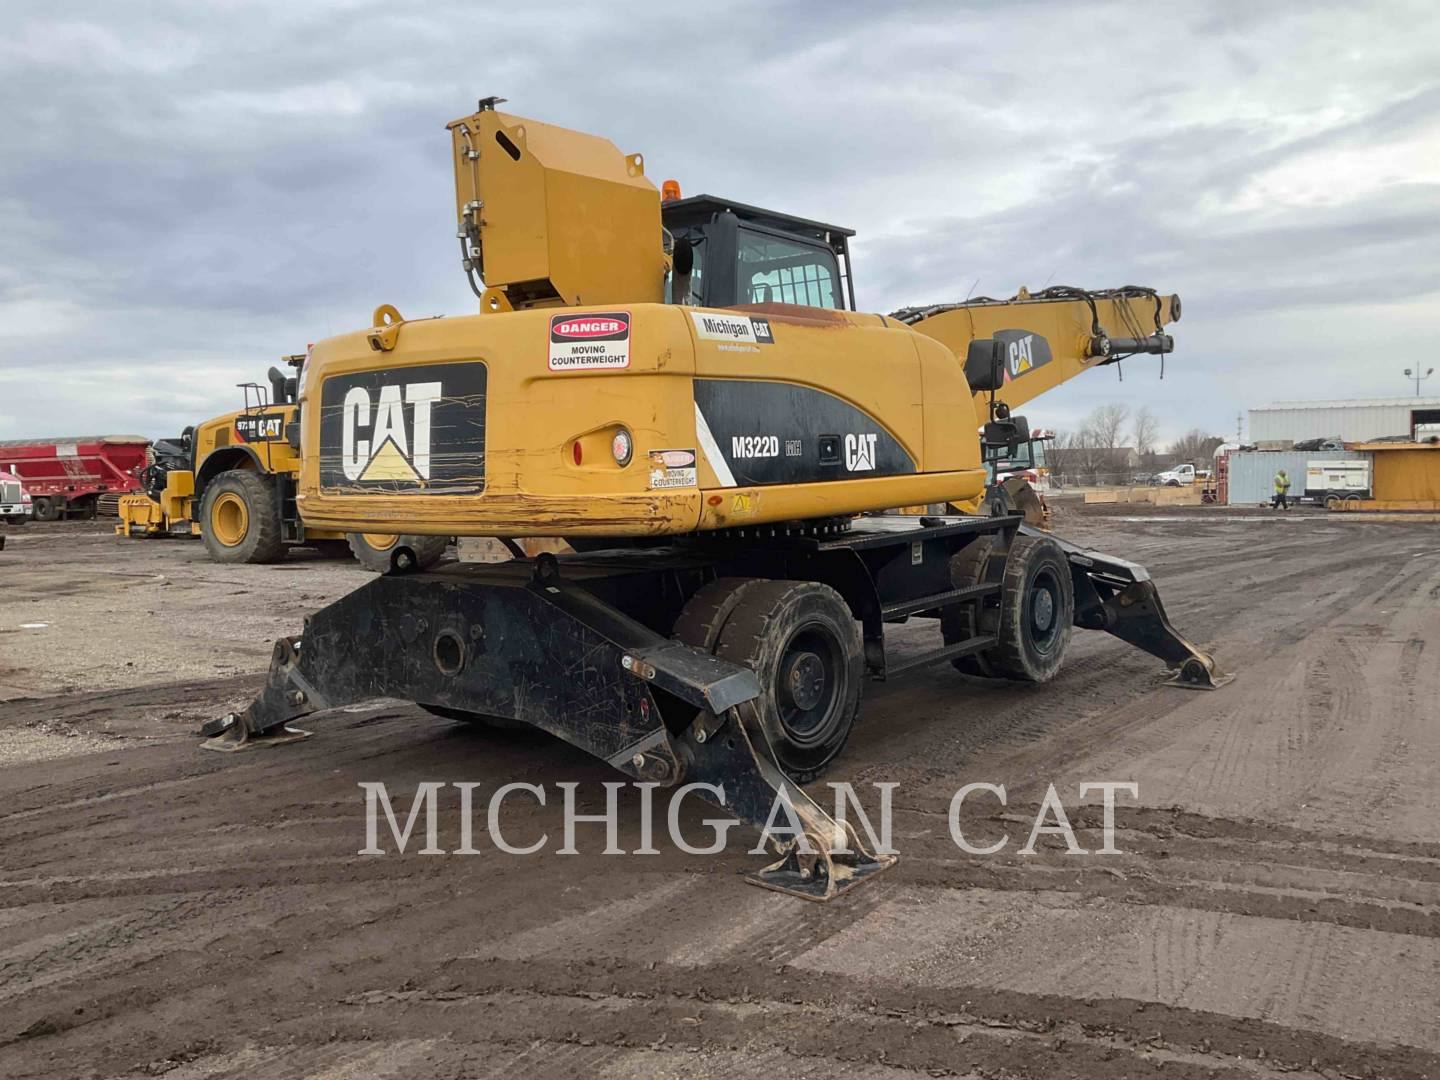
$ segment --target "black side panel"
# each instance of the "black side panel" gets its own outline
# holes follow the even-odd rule
[[[835,480],[916,473],[915,461],[875,418],[837,397],[815,389],[786,383],[747,380],[695,379],[694,398],[720,453],[740,486]]]
[[[398,367],[332,376],[322,384],[320,428],[320,481],[322,488],[343,488],[360,491],[480,491],[484,486],[487,368],[479,361]]]

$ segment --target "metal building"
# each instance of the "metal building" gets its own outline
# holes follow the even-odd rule
[[[1292,482],[1290,494],[1293,499],[1304,495],[1307,465],[1308,461],[1365,459],[1367,454],[1355,451],[1231,451],[1228,456],[1227,504],[1234,506],[1258,505],[1272,500],[1274,475],[1282,468],[1286,470]]]
[[[1248,441],[1253,443],[1335,437],[1347,443],[1394,436],[1414,436],[1414,427],[1421,427],[1420,436],[1440,434],[1440,397],[1409,397],[1403,398],[1280,402],[1250,409]]]

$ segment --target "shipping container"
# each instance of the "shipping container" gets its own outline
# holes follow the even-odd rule
[[[1310,463],[1325,460],[1366,460],[1366,455],[1356,451],[1233,451],[1228,456],[1226,497],[1229,505],[1239,506],[1256,505],[1270,502],[1274,494],[1274,477],[1281,468],[1286,469],[1291,481],[1290,496],[1296,499],[1304,494],[1307,469]]]
[[[1333,437],[1345,442],[1357,442],[1397,436],[1415,437],[1415,428],[1421,428],[1421,437],[1440,426],[1440,397],[1412,397],[1406,398],[1330,401],[1290,401],[1256,407],[1249,410],[1249,442],[1256,444],[1277,440],[1296,441]]]

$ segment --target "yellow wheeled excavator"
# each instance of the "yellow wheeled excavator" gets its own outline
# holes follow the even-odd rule
[[[310,617],[302,637],[277,641],[266,687],[248,709],[206,725],[217,749],[278,735],[303,714],[382,696],[407,698],[444,717],[518,721],[547,730],[643,782],[719,784],[724,808],[753,824],[765,823],[778,796],[790,799],[805,827],[753,881],[823,900],[884,869],[894,858],[870,853],[796,786],[820,776],[847,743],[865,679],[892,679],[921,665],[948,660],[974,676],[1038,682],[1057,672],[1075,626],[1107,631],[1165,660],[1179,685],[1208,688],[1219,682],[1213,660],[1173,630],[1143,568],[1032,530],[1015,514],[891,515],[882,508],[927,503],[976,508],[987,486],[981,448],[1019,445],[1029,434],[1017,406],[1084,370],[1133,354],[1168,354],[1180,301],[1147,288],[1057,290],[877,315],[856,311],[847,229],[710,196],[664,197],[645,176],[643,158],[597,138],[499,112],[492,99],[451,125],[461,261],[479,301],[479,315],[409,321],[381,306],[368,328],[315,344],[301,386],[300,512],[312,527],[435,535],[567,538],[575,554],[538,556],[416,573],[402,545],[388,573]],[[896,650],[886,628],[909,619],[931,620],[936,641],[919,655]]]

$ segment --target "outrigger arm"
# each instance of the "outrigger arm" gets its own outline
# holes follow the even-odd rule
[[[770,836],[780,859],[746,878],[758,885],[814,900],[828,900],[894,864],[897,856],[870,854],[848,822],[838,822],[781,772],[762,750],[765,736],[756,703],[761,687],[751,670],[663,637],[561,576],[552,557],[529,564],[465,565],[434,573],[382,576],[309,617],[303,635],[276,641],[265,687],[246,710],[211,722],[200,729],[213,749],[233,749],[296,737],[288,723],[317,711],[391,696],[449,709],[522,721],[552,733],[638,780],[671,786],[697,781],[724,791],[716,805],[758,828],[770,823],[776,799],[787,800],[804,833],[783,843]]]

